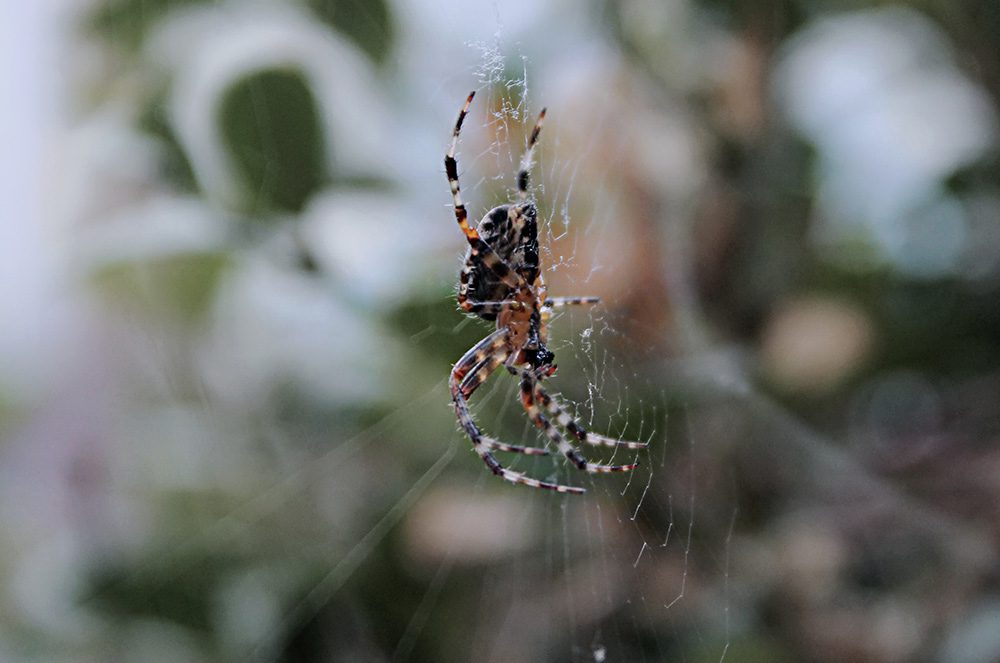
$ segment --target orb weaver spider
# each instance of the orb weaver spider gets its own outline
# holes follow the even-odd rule
[[[496,323],[496,330],[469,349],[451,370],[449,386],[458,421],[471,440],[474,449],[494,474],[512,483],[564,493],[583,494],[586,489],[536,479],[501,466],[493,451],[513,452],[528,455],[549,455],[546,448],[508,444],[483,434],[469,411],[468,400],[495,370],[503,366],[520,380],[520,401],[530,420],[544,432],[550,442],[577,468],[590,474],[632,471],[639,463],[613,465],[589,462],[560,431],[560,427],[581,442],[591,445],[643,449],[646,443],[619,440],[592,433],[571,416],[562,404],[541,386],[541,382],[555,373],[554,353],[546,347],[548,320],[554,308],[598,303],[598,297],[548,297],[540,268],[536,205],[527,198],[533,152],[547,111],[542,109],[532,131],[516,177],[518,201],[492,208],[473,229],[468,222],[467,211],[461,197],[455,154],[461,128],[475,94],[471,92],[458,116],[444,163],[453,198],[455,218],[469,245],[460,275],[457,300],[462,311]]]

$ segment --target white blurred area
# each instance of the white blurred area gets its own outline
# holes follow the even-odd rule
[[[73,303],[65,271],[65,239],[56,217],[59,202],[52,188],[59,180],[64,164],[59,147],[68,137],[67,78],[61,65],[69,29],[68,2],[10,3],[0,6],[0,96],[4,101],[0,106],[0,198],[4,204],[0,230],[0,401],[30,401],[59,381],[62,368],[72,361],[74,340],[79,334],[80,319]],[[40,356],[52,357],[52,362],[38,362]]]
[[[818,20],[790,40],[775,74],[777,93],[793,124],[820,151],[816,174],[820,206],[814,231],[817,244],[837,262],[865,270],[887,262],[907,276],[930,279],[953,276],[975,279],[1000,274],[1000,253],[994,253],[992,264],[984,264],[981,253],[984,241],[999,249],[996,227],[997,216],[975,199],[960,199],[946,190],[946,178],[998,149],[998,119],[985,92],[959,70],[945,35],[932,22],[910,9],[889,8],[838,15]]]

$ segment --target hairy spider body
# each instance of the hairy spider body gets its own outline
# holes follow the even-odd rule
[[[472,417],[467,402],[477,388],[501,365],[520,378],[520,401],[531,421],[544,432],[549,441],[579,469],[593,474],[633,470],[638,464],[610,465],[588,462],[564,436],[560,428],[585,444],[642,449],[646,443],[622,441],[590,433],[552,396],[543,389],[540,382],[555,373],[554,354],[546,347],[548,319],[554,307],[598,303],[597,297],[548,298],[540,267],[536,205],[527,200],[532,155],[546,114],[543,108],[531,133],[517,176],[518,202],[495,207],[486,214],[474,228],[469,225],[467,211],[461,197],[455,154],[461,127],[475,93],[470,93],[457,119],[444,165],[453,197],[456,220],[469,245],[459,282],[457,301],[462,311],[496,323],[496,330],[470,349],[454,366],[449,381],[456,416],[473,443],[473,447],[493,473],[510,482],[567,493],[584,493],[582,488],[542,481],[503,467],[492,451],[503,451],[534,455],[548,455],[547,449],[508,444],[484,435]]]
[[[509,265],[518,265],[517,270],[526,283],[534,284],[538,276],[537,210],[532,203],[526,202],[520,205],[504,205],[496,207],[486,214],[475,228],[482,240],[490,246],[500,259]],[[466,254],[464,267],[460,275],[459,296],[462,300],[483,301],[505,301],[511,297],[513,289],[473,255],[471,246]],[[474,312],[479,317],[491,321],[496,320],[498,311],[486,309]]]

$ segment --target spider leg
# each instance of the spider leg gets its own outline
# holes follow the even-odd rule
[[[551,455],[549,451],[543,448],[509,444],[488,436],[481,436],[482,444],[492,450],[516,453],[520,453],[524,455],[546,456]]]
[[[478,233],[469,226],[467,212],[461,197],[455,155],[460,130],[475,93],[473,90],[469,95],[459,115],[452,133],[452,140],[445,158],[445,164],[446,172],[453,196],[455,216],[460,227],[470,240],[474,237],[478,237]]]
[[[642,449],[648,447],[647,443],[621,440],[616,439],[593,433],[587,430],[566,411],[565,407],[546,391],[539,382],[535,380],[534,393],[536,397],[560,426],[564,428],[582,442],[595,446],[622,447],[630,449]]]
[[[459,305],[462,310],[468,313],[478,314],[481,313],[488,313],[499,314],[506,307],[510,310],[517,311],[521,310],[525,307],[522,302],[515,300],[489,301],[478,301],[465,298],[460,293],[459,298]]]
[[[452,192],[456,219],[460,228],[466,236],[470,246],[470,252],[473,257],[478,256],[485,267],[490,270],[507,285],[513,289],[528,287],[524,280],[499,257],[489,244],[480,238],[478,231],[469,225],[467,211],[461,197],[455,153],[462,124],[475,94],[473,90],[469,95],[458,117],[452,133],[452,139],[444,160],[447,178]],[[463,286],[468,278],[468,274],[464,270],[461,277]]]
[[[544,302],[544,307],[556,308],[560,308],[568,306],[596,304],[600,302],[600,297],[585,296],[583,297],[559,297],[547,298]]]
[[[527,147],[522,157],[519,170],[517,176],[517,186],[519,198],[522,202],[527,199],[531,165],[533,153],[536,144],[542,127],[546,112],[544,107],[540,113],[538,118],[529,138]]]
[[[473,394],[488,378],[496,368],[500,364],[505,360],[509,353],[501,349],[494,354],[485,358],[476,364],[471,371],[469,371],[461,381],[459,386],[459,390],[463,398],[470,399]]]
[[[509,354],[506,348],[502,347],[493,354],[480,361],[461,381],[459,389],[461,395],[467,402],[472,395],[488,378],[498,367],[504,364]],[[499,440],[483,435],[481,439],[488,448],[501,451],[520,453],[527,455],[549,455],[549,450],[542,448],[508,444]]]
[[[548,437],[567,458],[578,468],[589,473],[605,473],[629,471],[637,467],[638,463],[622,465],[610,465],[588,462],[552,424],[539,409],[534,400],[536,378],[526,371],[521,373],[521,395],[522,405],[534,423],[545,432]]]
[[[473,442],[474,449],[480,456],[491,472],[509,482],[564,493],[582,494],[586,489],[537,480],[503,467],[490,450],[517,450],[511,445],[506,445],[482,434],[471,415],[462,387],[468,379],[470,395],[486,378],[472,377],[487,367],[492,365],[497,356],[502,357],[492,370],[501,364],[507,357],[506,342],[507,329],[500,329],[485,338],[470,349],[456,364],[452,371],[449,382],[456,414],[460,424]],[[487,377],[490,371],[485,371]]]
[[[506,328],[501,328],[490,334],[477,343],[465,353],[453,367],[449,382],[453,390],[473,368],[480,364],[497,350],[505,346],[507,333]]]

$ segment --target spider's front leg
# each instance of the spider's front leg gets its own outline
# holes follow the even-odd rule
[[[446,174],[453,197],[454,211],[458,225],[465,235],[470,246],[470,257],[480,262],[508,286],[514,290],[527,286],[521,276],[511,269],[469,223],[467,210],[461,197],[457,163],[455,156],[461,128],[475,94],[474,90],[469,95],[458,117],[452,133],[452,140],[444,160]]]
[[[546,113],[546,109],[542,108],[538,118],[529,138],[527,147],[523,155],[518,173],[516,179],[519,198],[523,201],[527,199],[531,166],[534,149],[539,137]]]

